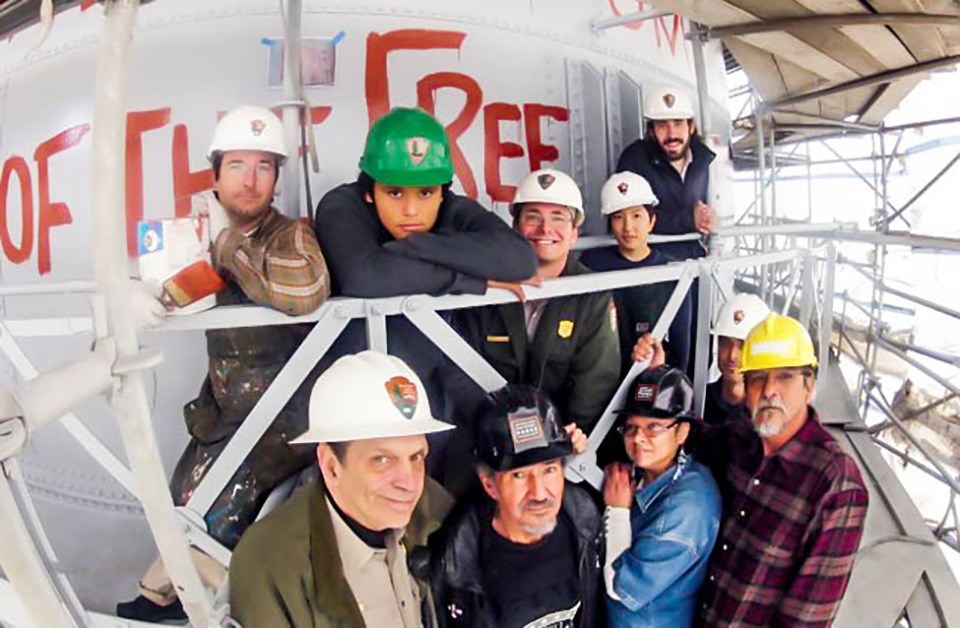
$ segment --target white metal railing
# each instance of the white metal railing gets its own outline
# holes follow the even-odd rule
[[[227,565],[230,553],[205,532],[202,518],[235,471],[312,368],[353,319],[366,319],[369,345],[385,350],[388,342],[386,320],[388,316],[404,316],[438,346],[450,360],[487,391],[503,386],[503,378],[436,313],[441,311],[511,302],[517,298],[509,291],[491,290],[485,295],[439,296],[414,295],[381,299],[332,298],[313,314],[292,318],[270,309],[250,306],[220,307],[187,317],[170,317],[154,334],[193,330],[312,322],[316,325],[276,378],[211,468],[180,514],[190,541]],[[806,238],[820,244],[755,255],[706,258],[657,267],[562,278],[546,282],[542,287],[524,287],[529,299],[545,299],[666,281],[678,282],[673,294],[652,333],[661,339],[695,279],[699,298],[695,387],[698,412],[702,407],[706,381],[710,327],[716,296],[729,297],[730,285],[722,279],[727,273],[789,265],[782,279],[766,297],[779,298],[782,310],[799,301],[800,318],[806,322],[818,320],[820,356],[828,356],[833,315],[834,274],[837,261],[836,246],[851,235],[843,225],[792,225],[783,231],[794,238]],[[598,485],[602,478],[594,453],[613,422],[613,409],[621,405],[629,380],[643,365],[635,365],[620,386],[589,438],[590,450],[567,465],[569,478]],[[127,489],[134,493],[129,470],[73,416],[68,414],[63,421],[82,447]],[[29,320],[0,321],[0,349],[15,365],[20,376],[26,380],[37,373],[15,341],[19,335],[37,335],[41,330],[29,327]],[[719,232],[716,237],[740,238],[751,235],[785,235],[767,227],[747,228],[739,227]],[[54,319],[43,319],[53,335],[59,335],[66,326]],[[32,291],[7,287],[5,297],[29,295]],[[69,286],[71,292],[78,290],[76,282]],[[44,293],[55,292],[48,286]]]

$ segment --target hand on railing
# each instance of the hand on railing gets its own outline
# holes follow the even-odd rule
[[[715,210],[709,205],[699,200],[693,207],[695,225],[698,231],[704,234],[708,234],[716,230],[717,223],[717,215]]]
[[[646,333],[638,339],[633,349],[631,357],[633,362],[641,362],[650,361],[647,368],[653,368],[665,364],[665,352],[661,340],[656,338],[650,333]]]
[[[527,285],[538,287],[542,285],[542,279],[536,275],[520,282],[505,282],[491,279],[487,280],[487,288],[497,288],[507,290],[511,292],[517,296],[521,303],[525,303],[526,299],[522,286]]]
[[[574,453],[578,455],[586,452],[588,448],[588,439],[585,433],[574,423],[570,423],[565,426],[566,433],[571,437]]]

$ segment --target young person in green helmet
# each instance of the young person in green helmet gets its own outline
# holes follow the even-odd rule
[[[537,271],[536,258],[528,243],[499,217],[472,200],[449,190],[454,173],[448,139],[442,124],[420,109],[395,108],[377,121],[369,131],[357,181],[339,186],[326,194],[317,206],[315,227],[329,267],[334,295],[372,298],[414,294],[484,294],[488,287],[506,288],[522,295],[520,284],[531,279]],[[463,375],[405,316],[386,319],[390,353],[404,360],[420,375],[433,407],[444,408],[443,391],[460,385]],[[319,372],[334,358],[368,348],[363,320],[352,321],[320,363]],[[446,435],[432,436],[428,472],[435,478],[447,484],[447,469],[458,467],[457,461],[445,461]]]
[[[536,258],[525,240],[496,215],[469,198],[453,193],[450,188],[454,173],[448,139],[442,124],[420,109],[394,108],[371,127],[360,164],[361,173],[356,181],[339,186],[326,194],[317,207],[315,229],[330,267],[335,294],[371,298],[411,294],[483,294],[488,287],[503,287],[515,290],[537,272]]]

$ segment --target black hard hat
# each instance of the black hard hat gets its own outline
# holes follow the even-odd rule
[[[693,414],[694,391],[691,382],[681,370],[665,365],[642,371],[632,382],[623,409],[617,412],[622,416],[639,416],[657,418],[691,419]]]
[[[508,385],[490,395],[476,422],[475,454],[478,460],[495,471],[505,471],[568,456],[573,453],[573,444],[562,423],[558,410],[545,394],[530,387]]]

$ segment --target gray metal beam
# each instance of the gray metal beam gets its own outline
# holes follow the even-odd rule
[[[960,25],[960,16],[944,14],[904,13],[882,13],[878,14],[862,13],[850,14],[826,14],[764,20],[748,23],[700,29],[687,34],[687,39],[699,39],[703,41],[763,33],[791,30],[801,28],[825,28],[858,25],[908,25],[955,26]]]
[[[595,19],[591,22],[590,27],[592,31],[597,32],[622,25],[645,21],[665,16],[672,15],[672,12],[661,10],[650,10],[646,11],[639,11],[610,18]]]
[[[960,60],[960,55],[952,55],[892,70],[888,70],[835,85],[831,87],[811,91],[783,98],[766,103],[762,107],[765,111],[769,111],[800,103],[825,97],[864,87],[890,82],[917,74],[925,73],[940,68],[957,64]]]

